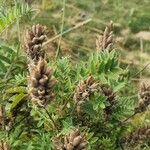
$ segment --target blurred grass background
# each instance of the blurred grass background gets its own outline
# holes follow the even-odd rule
[[[85,21],[90,18],[93,19],[88,23],[77,28],[77,29],[63,35],[60,41],[58,38],[47,44],[48,48],[48,53],[49,57],[56,55],[56,51],[59,47],[61,56],[70,55],[74,61],[85,60],[90,52],[96,51],[95,41],[96,35],[102,32],[107,24],[112,20],[114,24],[115,45],[117,50],[121,52],[121,57],[120,59],[123,66],[129,66],[132,76],[136,75],[141,69],[143,71],[132,79],[138,82],[142,80],[150,81],[149,77],[150,75],[150,60],[149,56],[150,52],[150,16],[149,12],[150,8],[150,0],[97,0],[33,0],[26,0],[31,6],[34,11],[32,16],[26,18],[22,20],[19,25],[19,33],[23,39],[24,34],[24,30],[29,26],[33,24],[39,23],[47,26],[49,31],[48,38],[50,39],[52,38],[61,32],[61,27],[63,32],[74,27],[76,25],[80,23]],[[4,38],[11,43],[18,43],[18,29],[15,25],[10,28],[3,34],[3,38]],[[4,4],[6,9],[12,2],[11,0],[9,0]]]

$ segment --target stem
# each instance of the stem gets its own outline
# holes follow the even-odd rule
[[[139,73],[141,77],[141,73],[146,69],[147,69],[147,68],[150,64],[150,63],[149,63],[145,65],[140,71],[136,73],[133,77],[136,77]]]
[[[20,31],[19,18],[19,17],[16,18],[17,27],[18,39],[20,43],[21,40]],[[17,7],[17,2],[18,1],[14,0],[15,4],[16,9]]]
[[[119,125],[122,126],[123,124],[124,123],[136,115],[137,113],[136,112],[130,116],[123,121],[116,124],[116,128],[115,126],[111,131],[110,129],[110,132],[114,130],[116,130],[116,129]]]
[[[18,37],[19,43],[21,40],[20,31],[19,18],[17,16],[17,25]]]
[[[123,124],[124,123],[136,115],[137,113],[135,111],[135,113],[127,118],[123,121],[120,123]]]
[[[54,124],[53,125],[58,132],[59,130],[56,123],[55,122],[52,117],[49,113],[47,109],[44,107],[43,107],[49,117],[50,121]]]
[[[42,0],[42,8],[44,11],[46,4],[46,0]]]
[[[14,63],[15,65],[15,60],[14,60],[9,67],[4,77],[4,80],[7,79],[7,78],[11,72],[11,68],[12,70]]]
[[[143,41],[144,40],[140,39],[140,53],[141,55],[140,60],[140,64],[144,63],[143,62],[142,55],[144,51],[143,45]],[[142,76],[142,70],[140,73],[140,79]]]
[[[64,26],[65,14],[65,0],[63,0],[63,8],[62,21],[61,29],[60,34],[61,34],[59,39],[58,46],[56,53],[56,56],[55,56],[57,60],[60,50],[60,44],[62,39],[62,35]]]
[[[121,142],[119,142],[119,143],[121,150],[125,150]]]

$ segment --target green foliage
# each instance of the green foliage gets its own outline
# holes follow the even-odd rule
[[[0,15],[0,33],[2,33],[2,32],[16,21],[16,19],[19,19],[23,17],[24,16],[29,15],[27,14],[31,13],[31,8],[27,5],[29,4],[27,4],[22,1],[23,2],[17,3],[16,4],[16,5],[10,8],[6,9],[2,7],[1,6]]]
[[[58,82],[55,88],[56,96],[53,102],[50,103],[47,108],[48,113],[43,109],[32,107],[29,102],[27,107],[27,100],[31,101],[29,97],[27,97],[27,93],[25,77],[21,75],[17,75],[9,81],[9,88],[4,90],[5,96],[5,101],[7,100],[9,104],[6,102],[8,118],[12,116],[16,118],[15,121],[16,123],[11,127],[8,139],[11,145],[14,150],[24,149],[37,150],[52,150],[54,149],[53,145],[52,140],[56,135],[65,135],[69,133],[74,128],[78,126],[82,129],[85,134],[87,138],[89,150],[96,150],[100,148],[106,150],[110,149],[111,150],[120,149],[121,147],[119,143],[123,135],[125,129],[124,126],[118,126],[118,124],[132,114],[135,106],[134,100],[132,100],[132,96],[121,96],[123,90],[129,81],[127,81],[127,78],[121,78],[122,74],[126,73],[126,69],[124,70],[119,67],[118,57],[119,56],[116,51],[111,51],[110,53],[104,52],[100,52],[92,54],[86,62],[81,62],[77,64],[72,64],[68,58],[58,59],[55,63],[50,62],[49,64],[54,70],[54,76]],[[106,84],[110,85],[117,94],[117,99],[116,97],[117,104],[114,109],[109,120],[105,120],[104,112],[105,108],[110,105],[107,100],[107,97],[98,93],[96,93],[90,97],[88,101],[81,106],[83,115],[79,117],[76,110],[76,106],[73,100],[73,96],[74,90],[79,81],[86,79],[89,75],[93,75],[96,80],[102,84]],[[49,114],[52,117],[53,121],[49,118]],[[130,129],[130,126],[125,127]]]
[[[94,150],[101,149],[108,150],[108,149],[112,150],[121,149],[121,139],[124,135],[124,132],[131,129],[130,125],[127,123],[125,127],[120,125],[119,126],[120,122],[132,115],[135,107],[135,102],[132,95],[127,95],[127,93],[125,97],[123,92],[127,84],[129,83],[128,78],[122,77],[128,71],[120,68],[118,60],[119,56],[117,52],[114,50],[109,53],[107,52],[101,52],[93,53],[86,62],[81,61],[80,63],[74,64],[66,57],[59,59],[55,62],[49,62],[49,66],[53,68],[54,72],[54,76],[58,82],[55,88],[56,97],[46,108],[47,111],[41,108],[33,107],[30,102],[30,98],[27,95],[27,85],[26,80],[24,75],[19,74],[10,79],[6,89],[2,90],[6,97],[3,97],[6,107],[7,114],[8,120],[15,116],[15,120],[14,122],[9,130],[9,135],[7,138],[11,146],[15,150],[23,149],[38,150],[53,150],[54,146],[52,140],[56,135],[67,135],[74,128],[79,126],[82,130],[86,137],[88,144],[88,150]],[[76,87],[80,80],[85,80],[90,74],[101,84],[107,84],[112,87],[113,91],[117,93],[116,104],[109,120],[106,120],[104,113],[105,113],[105,108],[111,104],[107,101],[107,97],[98,92],[93,94],[85,104],[81,105],[83,115],[80,116],[76,110],[76,106],[73,100],[74,91]],[[4,131],[1,132],[1,137],[6,138],[3,133]],[[9,61],[4,59],[5,65]],[[9,51],[14,52],[12,49]],[[10,56],[6,54],[6,56]]]
[[[25,64],[25,58],[22,54],[21,56],[20,53],[19,47],[14,47],[16,48],[12,47],[6,45],[8,44],[1,44],[0,47],[0,78],[1,78],[5,79],[10,78],[18,73],[23,73],[23,71]]]

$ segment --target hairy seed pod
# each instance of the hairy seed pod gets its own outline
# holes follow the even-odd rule
[[[144,82],[141,86],[141,90],[139,94],[139,100],[138,105],[135,109],[135,113],[140,113],[146,111],[148,106],[150,105],[150,86],[145,84]]]
[[[50,101],[54,98],[53,88],[56,83],[56,80],[52,79],[52,71],[48,71],[50,70],[47,65],[47,62],[42,58],[40,58],[37,62],[37,64],[35,64],[29,65],[29,78],[28,82],[29,92],[31,99],[32,103],[38,106],[42,107],[46,105]]]
[[[74,145],[72,146],[78,146],[79,145],[81,140],[82,140],[82,137],[80,136],[76,136],[78,137],[75,137],[72,144]]]
[[[85,136],[84,136],[80,133],[79,129],[76,129],[74,130],[69,134],[63,137],[60,137],[60,136],[54,139],[53,142],[55,146],[56,149],[59,150],[87,150],[87,142],[85,138]]]
[[[114,109],[116,105],[116,93],[114,93],[112,88],[108,85],[104,84],[103,84],[101,85],[100,86],[100,93],[107,98],[106,100],[109,104],[109,106],[106,106],[104,110],[105,119],[108,120],[112,114]]]
[[[6,141],[2,141],[1,139],[0,144],[0,150],[10,150],[10,147]]]
[[[26,33],[26,35],[24,41],[25,41],[24,43],[25,51],[30,59],[36,62],[38,61],[40,57],[44,58],[45,54],[45,52],[43,48],[42,47],[43,43],[46,39],[46,27],[44,26],[42,26],[38,24],[37,25],[33,25],[31,30],[28,30]]]
[[[134,148],[135,147],[140,144],[142,144],[146,141],[145,140],[149,141],[150,139],[150,128],[149,126],[145,126],[143,127],[142,127],[138,129],[133,132],[132,131],[129,135],[122,139],[123,142],[126,147]]]
[[[81,80],[75,90],[74,97],[75,104],[76,102],[77,104],[78,105],[85,102],[90,95],[97,91],[98,91],[99,85],[94,79],[92,76],[89,76],[86,80],[82,81]]]
[[[111,21],[110,24],[107,26],[106,27],[102,35],[98,35],[96,41],[96,45],[97,51],[111,51],[113,46],[113,32],[112,31],[113,27],[113,23]]]

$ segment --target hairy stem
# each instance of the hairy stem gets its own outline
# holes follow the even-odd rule
[[[138,113],[134,113],[134,114],[130,116],[120,123],[123,124],[124,123],[136,115]]]

